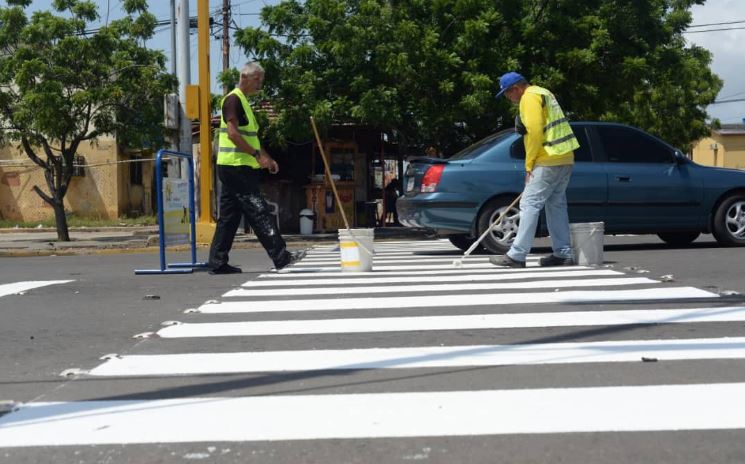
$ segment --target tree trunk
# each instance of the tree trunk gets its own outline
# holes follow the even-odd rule
[[[64,204],[63,200],[56,201],[56,198],[52,205],[54,212],[57,231],[59,241],[70,241],[69,231],[66,217],[64,208]]]

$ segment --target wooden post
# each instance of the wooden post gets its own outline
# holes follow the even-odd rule
[[[324,165],[325,173],[327,180],[330,182],[334,196],[335,196],[336,202],[342,216],[346,229],[349,230],[350,228],[344,209],[339,197],[329,166],[317,128],[313,117],[310,118],[311,123],[319,149]]]

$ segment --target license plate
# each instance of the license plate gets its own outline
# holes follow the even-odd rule
[[[414,189],[415,183],[415,179],[414,177],[410,177],[407,182],[407,186],[406,191],[411,191]]]

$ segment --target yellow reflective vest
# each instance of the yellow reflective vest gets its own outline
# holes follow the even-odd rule
[[[228,126],[221,112],[221,122],[219,130],[219,145],[217,159],[217,165],[238,166],[247,166],[257,169],[261,168],[257,160],[253,155],[241,151],[230,139],[228,135]],[[221,106],[226,98],[231,95],[236,95],[240,100],[248,121],[247,125],[237,127],[242,138],[255,150],[260,151],[261,147],[258,135],[259,126],[246,97],[239,88],[235,88],[222,99]]]
[[[527,130],[524,140],[526,151],[526,171],[532,171],[535,166],[553,166],[570,164],[574,162],[573,150],[579,147],[577,140],[573,133],[569,124],[553,94],[546,89],[536,86],[529,86],[521,98],[520,103],[520,117]]]
[[[547,114],[546,123],[544,127],[544,140],[543,145],[547,153],[552,156],[561,155],[579,148],[578,142],[569,124],[568,120],[565,116],[554,95],[546,89],[538,86],[531,86],[526,89],[526,92],[540,94],[547,109]]]

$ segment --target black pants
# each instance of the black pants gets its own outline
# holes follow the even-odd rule
[[[215,268],[228,263],[228,256],[242,217],[247,218],[258,239],[276,266],[284,265],[289,260],[290,256],[286,249],[286,244],[279,232],[259,189],[260,171],[249,167],[239,166],[227,166],[217,165],[218,177],[222,185],[220,197],[219,216],[209,255],[209,267]]]

